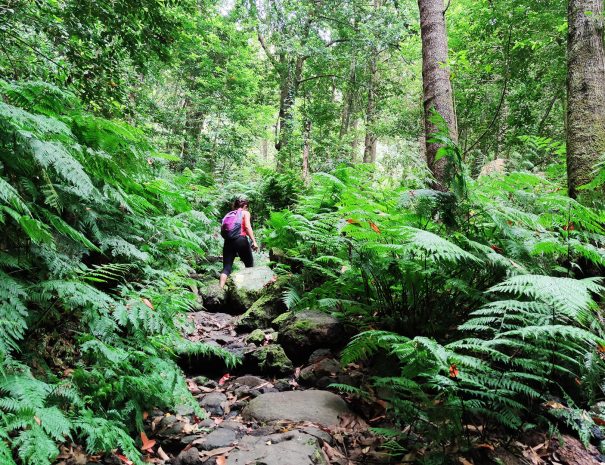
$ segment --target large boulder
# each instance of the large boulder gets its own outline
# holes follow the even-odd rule
[[[246,436],[241,440],[236,449],[230,453],[226,461],[226,465],[248,465],[253,464],[274,465],[327,465],[325,457],[321,450],[320,442],[317,437],[300,430],[296,430],[285,433],[275,434],[265,436]]]
[[[321,311],[310,310],[294,313],[279,323],[279,340],[287,355],[296,363],[300,363],[305,362],[317,347],[328,348],[339,348],[345,341],[345,333],[343,324],[337,319]]]
[[[256,329],[261,329],[268,328],[274,319],[287,310],[283,301],[277,292],[267,292],[258,299],[237,319],[235,328],[239,332],[245,332],[252,331]]]
[[[232,274],[228,285],[227,298],[228,304],[236,311],[244,311],[250,307],[264,292],[265,288],[276,281],[276,274],[267,266],[259,266],[257,267],[245,268]]]
[[[307,391],[272,392],[261,395],[250,401],[242,413],[245,420],[256,420],[260,422],[269,422],[283,420],[289,420],[295,422],[310,422],[322,425],[326,427],[338,425],[340,421],[339,416],[351,415],[347,405],[341,397],[331,392],[316,390],[305,390]]]
[[[243,364],[246,368],[251,369],[263,375],[287,375],[292,373],[294,369],[292,361],[288,357],[281,346],[277,344],[271,344],[262,346],[244,354],[244,360]]]

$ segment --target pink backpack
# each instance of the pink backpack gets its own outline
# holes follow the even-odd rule
[[[226,214],[222,221],[221,232],[221,236],[225,239],[236,239],[241,236],[242,224],[243,213],[242,209],[238,209],[230,212]]]

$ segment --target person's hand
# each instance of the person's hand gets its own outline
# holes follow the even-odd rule
[[[259,248],[257,243],[255,241],[252,245],[253,252],[254,251],[258,251]]]

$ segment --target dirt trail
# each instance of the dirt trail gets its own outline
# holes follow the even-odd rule
[[[177,465],[252,465],[256,464],[271,465],[368,464],[391,463],[387,454],[376,450],[382,441],[370,432],[367,420],[359,412],[355,399],[339,395],[337,391],[326,389],[328,384],[362,376],[357,370],[343,370],[332,352],[321,347],[317,348],[306,363],[297,367],[266,359],[260,360],[255,354],[276,348],[273,331],[267,329],[261,338],[259,331],[238,333],[235,328],[238,315],[200,311],[189,314],[195,328],[188,337],[194,341],[200,341],[223,348],[243,358],[243,364],[229,371],[218,357],[195,358],[183,362],[189,390],[207,413],[207,418],[200,418],[191,407],[179,407],[176,412],[152,411],[147,422],[148,437],[160,445],[161,451],[148,459],[156,463],[169,463]],[[370,416],[378,413],[369,408]],[[378,411],[385,408],[376,404]]]

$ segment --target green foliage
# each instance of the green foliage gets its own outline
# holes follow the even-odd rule
[[[0,456],[18,457],[19,463],[37,465],[51,464],[58,454],[57,444],[69,439],[85,439],[89,452],[108,452],[117,448],[138,464],[141,457],[130,433],[143,429],[143,412],[152,407],[164,408],[189,403],[202,413],[188,391],[173,357],[182,353],[211,353],[225,357],[231,366],[238,362],[233,356],[213,347],[184,341],[181,335],[186,320],[182,316],[196,300],[188,288],[193,261],[204,254],[213,230],[205,211],[196,211],[180,189],[190,188],[191,178],[178,179],[163,168],[164,163],[140,131],[120,121],[110,121],[85,113],[75,97],[54,87],[37,83],[3,84],[3,101],[0,105],[0,223],[3,229],[0,262],[0,399],[2,448]],[[49,328],[56,328],[51,337],[78,354],[71,366],[39,350],[41,339]],[[27,365],[32,361],[37,368],[34,373]]]
[[[481,421],[484,432],[495,423],[513,430],[521,430],[527,423],[529,414],[544,420],[545,412],[538,406],[554,397],[565,397],[570,406],[575,407],[566,387],[575,386],[575,380],[581,380],[585,371],[583,360],[588,354],[594,353],[603,340],[593,295],[602,293],[604,289],[593,280],[577,280],[530,275],[514,276],[488,290],[492,296],[504,295],[513,299],[491,301],[472,312],[469,319],[458,328],[463,337],[444,345],[421,336],[409,338],[382,331],[364,332],[353,339],[343,354],[343,364],[368,358],[381,351],[399,359],[401,370],[397,376],[374,378],[374,384],[389,389],[392,413],[401,423],[417,429],[419,434],[428,434],[433,438],[444,441],[460,435],[468,421]],[[586,433],[594,423],[585,415],[580,415],[577,411],[555,407],[553,416],[571,415],[573,419],[568,426],[578,429],[584,439],[588,439]]]
[[[271,229],[267,244],[285,251],[292,268],[301,271],[284,296],[291,309],[316,307],[328,310],[363,329],[380,327],[357,335],[342,354],[343,364],[370,359],[380,352],[398,360],[400,368],[388,376],[377,377],[372,382],[384,392],[389,392],[390,412],[399,423],[443,445],[463,435],[466,424],[483,424],[483,434],[501,427],[519,431],[559,419],[577,430],[582,439],[594,424],[582,410],[602,394],[600,380],[605,367],[597,353],[605,333],[594,298],[604,293],[599,278],[590,277],[602,270],[603,213],[561,195],[554,184],[530,173],[518,173],[463,181],[467,188],[458,197],[426,189],[382,188],[379,179],[369,167],[342,167],[329,174],[315,175],[308,194],[292,210],[273,213],[268,224]],[[565,398],[567,407],[550,411],[548,400]],[[355,392],[344,386],[334,386],[346,392]]]

